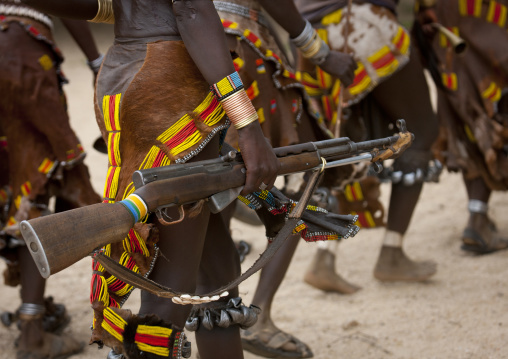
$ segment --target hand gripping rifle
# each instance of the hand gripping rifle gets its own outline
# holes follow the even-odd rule
[[[42,276],[46,278],[64,269],[91,254],[96,258],[97,249],[107,244],[122,241],[137,221],[136,215],[123,201],[111,204],[101,203],[20,222],[20,230]],[[220,158],[137,171],[132,175],[136,189],[134,193],[144,204],[147,212],[155,212],[162,223],[170,224],[182,221],[185,215],[182,206],[203,199],[208,199],[213,213],[217,212],[235,199],[245,182],[245,165],[233,151]],[[276,148],[273,150],[281,163],[279,175],[312,170],[319,172],[326,168],[367,161],[371,162],[381,170],[383,160],[396,157],[412,143],[413,135],[407,131],[403,120],[398,120],[399,133],[390,137],[355,143],[346,137]],[[163,209],[177,205],[180,209],[181,219],[169,223]],[[292,212],[289,220],[295,223],[301,216],[312,191]],[[317,180],[310,180],[315,187]],[[293,226],[287,234],[292,234]]]

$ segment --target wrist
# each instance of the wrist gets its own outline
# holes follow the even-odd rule
[[[243,84],[237,72],[235,72],[211,86],[211,90],[220,102],[226,114],[237,130],[240,129],[258,120],[258,115],[244,88]]]
[[[330,52],[329,46],[320,38],[316,30],[312,26],[309,21],[305,21],[305,26],[302,32],[296,37],[291,39],[291,40],[296,47],[298,47],[303,57],[307,58],[315,65],[320,65],[324,63]]]

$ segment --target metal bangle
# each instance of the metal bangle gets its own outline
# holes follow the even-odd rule
[[[474,199],[470,199],[468,203],[468,208],[469,212],[482,214],[486,214],[488,210],[488,204],[482,201]]]
[[[295,38],[291,39],[292,43],[293,42],[296,47],[302,47],[304,46],[311,41],[314,34],[314,30],[312,26],[309,21],[305,20],[305,26],[302,32]]]
[[[112,0],[98,0],[98,11],[96,15],[93,19],[89,20],[90,22],[99,23],[105,23],[114,24],[115,20],[114,15]]]
[[[45,307],[46,306],[37,304],[29,303],[24,303],[20,306],[19,311],[19,313],[27,315],[37,315],[44,314],[45,312]]]
[[[299,48],[301,52],[303,57],[310,59],[311,62],[316,65],[321,65],[325,61],[328,56],[330,52],[330,48],[319,36],[316,31],[312,26],[309,21],[306,20],[304,30],[295,38],[291,40],[295,46]]]

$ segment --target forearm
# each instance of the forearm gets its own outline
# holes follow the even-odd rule
[[[178,29],[188,51],[190,55],[207,82],[211,85],[236,71],[235,70],[226,40],[225,34],[219,17],[213,5],[213,1],[195,0],[181,0],[174,2],[173,9],[177,22]]]
[[[98,58],[100,54],[99,53],[92,35],[89,24],[85,21],[81,20],[76,20],[66,19],[62,18],[61,20],[86,57],[89,62],[94,60]]]
[[[288,32],[291,38],[297,37],[303,30],[305,26],[305,21],[294,4],[293,0],[258,0],[259,3],[267,12],[282,28]]]
[[[97,0],[20,0],[25,4],[41,11],[58,17],[75,19],[86,20],[92,19],[96,16],[98,9],[98,4]]]

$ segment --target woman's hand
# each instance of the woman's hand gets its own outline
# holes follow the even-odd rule
[[[357,67],[356,62],[352,56],[346,53],[335,51],[330,51],[329,55],[328,55],[323,63],[319,67],[324,71],[339,78],[342,84],[346,87],[352,83],[354,79],[354,72]]]
[[[247,170],[246,177],[246,182],[241,194],[244,195],[264,189],[271,189],[275,182],[280,165],[270,145],[264,136],[258,121],[256,121],[238,130],[239,142],[240,150]],[[267,185],[266,187],[261,184]]]

